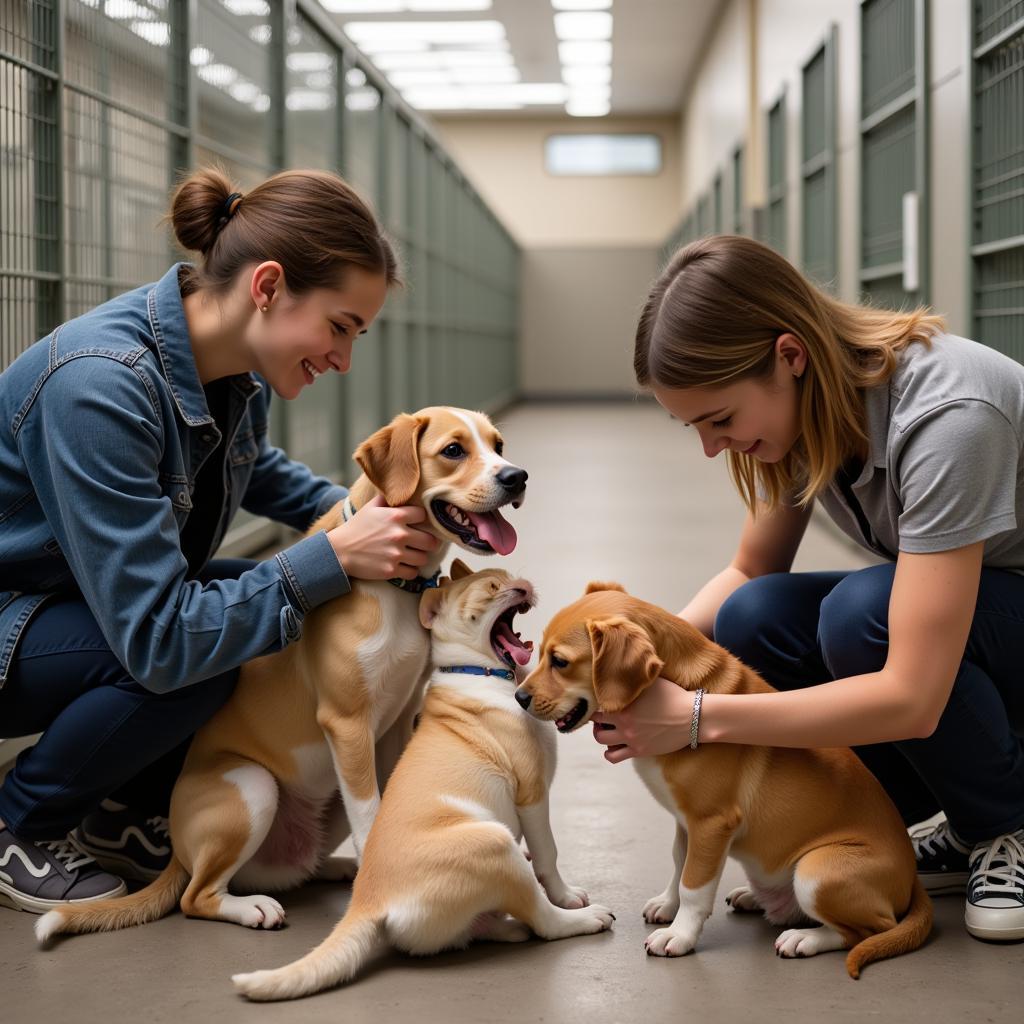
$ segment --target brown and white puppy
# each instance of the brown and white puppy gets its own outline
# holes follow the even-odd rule
[[[832,950],[848,948],[847,969],[855,979],[865,963],[917,949],[929,935],[932,918],[931,902],[917,879],[914,854],[900,816],[878,782],[848,748],[802,749],[715,744],[633,761],[653,796],[675,817],[674,874],[666,889],[645,904],[645,920],[669,925],[650,934],[645,943],[649,955],[678,956],[691,952],[709,915],[728,854],[745,868],[750,884],[732,891],[726,901],[736,910],[762,911],[770,922],[781,925],[818,922],[820,927],[786,929],[775,942],[776,953],[784,957],[805,957]],[[516,696],[538,719],[555,721],[560,732],[576,730],[597,710],[614,714],[629,705],[660,675],[686,689],[735,694],[767,692],[773,689],[756,673],[680,618],[627,594],[618,584],[593,582],[583,598],[559,611],[545,630],[538,666],[523,683]]]
[[[549,940],[609,929],[613,915],[602,906],[588,906],[586,894],[561,880],[548,812],[548,792],[555,766],[555,730],[523,712],[515,702],[515,669],[529,661],[532,644],[522,642],[513,627],[515,613],[528,610],[535,600],[531,584],[497,569],[472,574],[457,560],[452,569],[453,582],[424,594],[421,605],[422,622],[432,628],[433,672],[417,729],[389,781],[367,843],[346,914],[326,940],[306,956],[282,968],[233,976],[235,987],[253,1000],[277,1000],[307,995],[350,980],[370,955],[391,946],[421,956],[468,944],[473,938],[516,943],[535,933]],[[532,869],[517,842],[524,835],[532,857]],[[481,668],[497,674],[473,674]]]
[[[379,805],[379,791],[410,736],[426,680],[430,635],[418,619],[419,595],[384,581],[352,580],[352,591],[309,612],[300,639],[280,652],[248,662],[228,703],[196,734],[172,797],[169,829],[175,856],[166,870],[147,888],[126,897],[52,911],[36,923],[40,942],[57,933],[115,929],[156,919],[170,911],[179,899],[186,915],[228,921],[256,928],[274,928],[284,921],[284,910],[267,895],[236,895],[228,886],[252,893],[286,890],[311,877],[350,879],[355,865],[329,855],[351,831],[359,858]],[[442,541],[421,573],[428,578],[437,569],[452,541],[473,552],[508,554],[517,537],[498,509],[522,501],[527,473],[502,458],[502,438],[484,414],[436,406],[398,417],[361,444],[354,457],[364,472],[353,486],[348,504],[358,509],[380,492],[391,506],[420,505],[428,511],[427,528]],[[312,526],[310,533],[338,526],[346,512],[341,502]]]

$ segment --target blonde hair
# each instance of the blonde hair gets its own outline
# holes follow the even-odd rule
[[[765,463],[741,452],[728,451],[729,471],[747,507],[754,513],[762,502],[771,511],[791,497],[804,506],[829,485],[846,459],[867,449],[862,392],[885,382],[895,370],[899,353],[914,341],[926,344],[945,328],[944,320],[922,307],[905,313],[841,302],[817,288],[776,251],[747,237],[722,235],[703,238],[677,251],[653,286],[638,322],[633,366],[639,385],[678,389],[723,387],[744,378],[769,379],[775,369],[775,342],[782,333],[793,333],[807,349],[807,368],[798,381],[800,437],[788,454],[777,463]]]

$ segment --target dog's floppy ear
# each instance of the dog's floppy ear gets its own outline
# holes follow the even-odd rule
[[[452,581],[457,581],[465,577],[473,574],[473,570],[460,559],[456,558],[453,562],[450,568],[450,573]]]
[[[432,587],[424,590],[421,596],[418,608],[420,621],[424,628],[430,629],[439,612],[446,597],[446,588],[440,584],[438,587]]]
[[[420,471],[418,448],[419,440],[428,423],[428,419],[401,413],[387,425],[376,432],[356,449],[353,457],[370,481],[382,494],[388,505],[394,507],[408,504],[419,485]]]
[[[640,626],[619,615],[600,620],[590,620],[586,624],[593,652],[593,688],[602,712],[614,713],[620,711],[634,700],[659,676],[664,664],[657,654],[646,631]]]
[[[609,581],[592,581],[587,584],[585,591],[585,595],[601,591],[617,591],[626,593],[625,589],[620,583]]]

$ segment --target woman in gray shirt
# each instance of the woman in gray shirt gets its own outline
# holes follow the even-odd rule
[[[944,817],[913,831],[919,874],[932,894],[967,891],[966,926],[979,939],[1024,940],[1024,514],[1024,366],[981,345],[946,334],[942,320],[922,310],[900,313],[842,303],[818,290],[777,253],[751,239],[718,235],[680,249],[653,287],[636,331],[636,377],[675,418],[696,429],[708,458],[727,451],[730,469],[749,511],[733,562],[700,590],[680,614],[757,670],[783,693],[708,696],[698,710],[699,741],[798,747],[852,746],[883,783],[910,825],[944,811]],[[661,679],[623,713],[595,716],[595,736],[612,762],[679,749],[689,744],[694,695]],[[815,499],[848,535],[885,561],[857,572],[790,572]]]

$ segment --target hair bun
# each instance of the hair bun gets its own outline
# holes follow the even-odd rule
[[[191,174],[180,183],[173,196],[170,217],[174,233],[180,245],[186,250],[197,251],[205,255],[212,247],[222,227],[233,215],[242,197],[242,193],[235,191],[233,183],[224,172],[216,168],[204,168]]]

